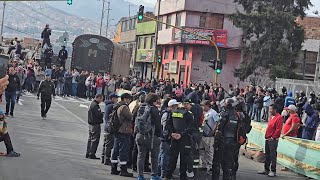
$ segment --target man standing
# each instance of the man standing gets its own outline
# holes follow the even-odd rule
[[[105,121],[104,134],[104,141],[102,155],[102,163],[105,165],[111,165],[111,159],[110,161],[111,155],[111,151],[113,147],[114,141],[114,135],[109,133],[108,131],[108,127],[107,126],[109,121],[109,117],[113,110],[113,106],[117,103],[119,97],[117,94],[113,93],[112,92],[109,96],[109,100],[105,102],[104,117]]]
[[[41,34],[41,38],[43,39],[42,48],[43,48],[45,44],[50,45],[50,41],[51,29],[49,28],[49,24],[46,24],[45,28],[44,29]]]
[[[206,170],[208,175],[209,175],[212,167],[213,155],[214,136],[215,130],[217,126],[217,122],[220,120],[218,113],[214,110],[212,109],[210,100],[206,100],[201,103],[204,113],[204,120],[202,125],[199,129],[202,138],[201,138],[199,150],[200,152],[200,157],[202,164],[202,168]]]
[[[7,116],[9,115],[9,111],[10,109],[10,113],[11,117],[13,117],[13,113],[17,96],[16,92],[20,89],[20,82],[19,78],[16,74],[16,72],[14,69],[14,67],[10,67],[9,70],[9,83],[6,90],[5,91],[6,107],[6,111],[5,115]]]
[[[61,50],[59,52],[58,59],[59,57],[60,67],[63,67],[65,70],[65,66],[66,60],[68,57],[68,53],[66,49],[64,48],[67,48],[63,45]]]
[[[194,121],[192,113],[190,113],[192,106],[192,100],[186,99],[183,103],[184,108],[179,108],[172,112],[172,119],[168,119],[167,126],[165,131],[168,131],[168,137],[171,137],[173,139],[171,144],[170,151],[170,161],[166,178],[171,179],[176,167],[177,160],[180,153],[180,180],[187,180],[187,170],[188,158],[190,158],[190,153],[192,150],[191,148],[192,144],[192,140],[191,136],[194,131]]]
[[[97,94],[91,104],[88,111],[88,117],[89,131],[89,135],[87,147],[86,158],[93,159],[101,159],[95,156],[99,143],[101,131],[101,125],[103,122],[103,113],[100,108],[99,104],[102,102],[103,102],[103,95],[99,94]]]
[[[132,126],[132,114],[129,109],[128,106],[132,98],[131,94],[125,93],[121,95],[121,101],[116,104],[113,109],[113,112],[117,114],[114,115],[118,118],[117,119],[121,125],[120,127],[114,135],[114,140],[113,151],[111,157],[112,168],[111,169],[111,174],[116,175],[118,175],[126,177],[133,177],[133,174],[128,172],[127,169],[127,163],[129,156],[128,158],[129,153],[130,137],[133,133]],[[120,172],[117,170],[118,160],[119,158],[121,170]],[[114,121],[113,119],[109,119],[109,121]]]
[[[54,54],[53,50],[51,45],[47,45],[49,46],[45,49],[44,53],[45,57],[45,64],[47,67],[51,66],[52,62],[52,58]]]
[[[297,113],[297,109],[295,105],[290,105],[284,109],[288,111],[290,115],[285,124],[284,125],[282,132],[282,138],[284,138],[284,136],[295,137],[297,137],[299,127],[300,123],[300,119]]]
[[[73,97],[77,96],[77,89],[80,76],[80,75],[77,69],[74,69],[72,76],[72,95]]]
[[[39,100],[40,93],[41,95],[41,116],[44,120],[47,116],[47,112],[49,111],[51,105],[52,99],[52,94],[54,98],[55,96],[55,89],[54,84],[51,80],[51,76],[48,74],[46,74],[45,80],[43,80],[40,84],[37,95],[38,97],[37,99]]]
[[[283,120],[282,116],[276,111],[279,109],[276,105],[272,104],[274,105],[270,105],[269,111],[271,116],[269,121],[268,124],[265,135],[266,142],[265,143],[265,154],[266,160],[264,166],[264,170],[258,172],[258,174],[262,174],[267,175],[270,177],[275,177],[276,175],[277,155],[277,153],[278,141],[281,134],[283,124]],[[270,164],[271,166],[271,172],[270,169]]]

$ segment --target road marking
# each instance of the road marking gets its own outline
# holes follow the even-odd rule
[[[25,100],[22,99],[20,99],[18,100],[23,102]]]
[[[23,106],[23,105],[19,99],[18,104],[22,106]]]
[[[55,101],[53,101],[54,103],[66,111],[72,115],[76,118],[83,123],[87,125],[88,123],[83,120],[78,116],[66,108]]]
[[[88,110],[89,106],[81,104],[80,103],[80,107],[87,108]]]

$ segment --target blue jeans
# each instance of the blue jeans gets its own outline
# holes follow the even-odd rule
[[[257,111],[257,107],[254,103],[253,106],[253,111],[252,109],[251,119],[254,120],[255,120]]]
[[[58,82],[57,85],[56,90],[56,94],[59,95],[63,95],[64,93],[64,83],[62,82]]]
[[[131,135],[118,133],[114,135],[114,140],[113,151],[111,157],[111,163],[116,164],[118,163],[118,159],[119,157],[120,165],[126,165],[128,160],[128,154],[130,143],[130,136]]]
[[[96,94],[102,94],[103,87],[97,87],[96,90]]]
[[[257,122],[261,122],[261,113],[262,109],[256,109],[256,120]]]
[[[14,108],[17,96],[16,91],[11,92],[7,91],[5,91],[6,107],[6,115],[8,115],[9,114],[9,110],[10,108],[10,115],[13,115]]]
[[[252,115],[253,109],[253,103],[246,103],[246,110],[249,117],[253,116]]]
[[[160,143],[160,151],[158,161],[158,172],[161,177],[165,177],[167,173],[168,169],[170,154],[170,143],[165,141]]]
[[[70,96],[72,93],[72,84],[68,83],[65,83],[64,86],[64,95]]]
[[[72,83],[72,96],[76,96],[77,94],[77,89],[78,83]]]

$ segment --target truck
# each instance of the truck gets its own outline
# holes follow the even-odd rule
[[[73,49],[71,63],[71,68],[75,68],[81,71],[86,71],[98,73],[108,73],[117,75],[128,76],[130,71],[130,65],[131,55],[130,50],[126,48],[119,44],[114,42],[107,38],[102,36],[90,34],[80,35],[80,36],[76,37],[73,43]]]

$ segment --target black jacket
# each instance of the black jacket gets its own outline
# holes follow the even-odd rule
[[[91,104],[88,111],[88,124],[93,125],[98,125],[103,123],[103,114],[97,101],[95,99]]]
[[[68,53],[65,49],[61,49],[59,52],[59,56],[58,56],[60,60],[66,60],[68,57]]]
[[[44,39],[49,39],[51,34],[50,29],[49,28],[45,28],[42,32],[41,34],[41,38]]]
[[[51,95],[55,96],[55,88],[54,83],[50,80],[51,81],[44,80],[40,83],[37,95],[39,98],[39,96],[41,92],[41,97],[50,98],[51,98]]]
[[[246,93],[245,96],[245,102],[248,103],[254,103],[254,99],[255,93],[251,91],[250,91]]]
[[[9,92],[14,92],[19,90],[20,88],[20,82],[19,78],[16,74],[12,75],[9,74],[9,84],[7,86],[6,91]]]
[[[157,107],[156,107],[152,105],[151,106],[151,113],[152,123],[154,124],[155,128],[155,135],[156,137],[160,137],[161,135],[162,128],[161,127],[161,120],[160,113]]]

